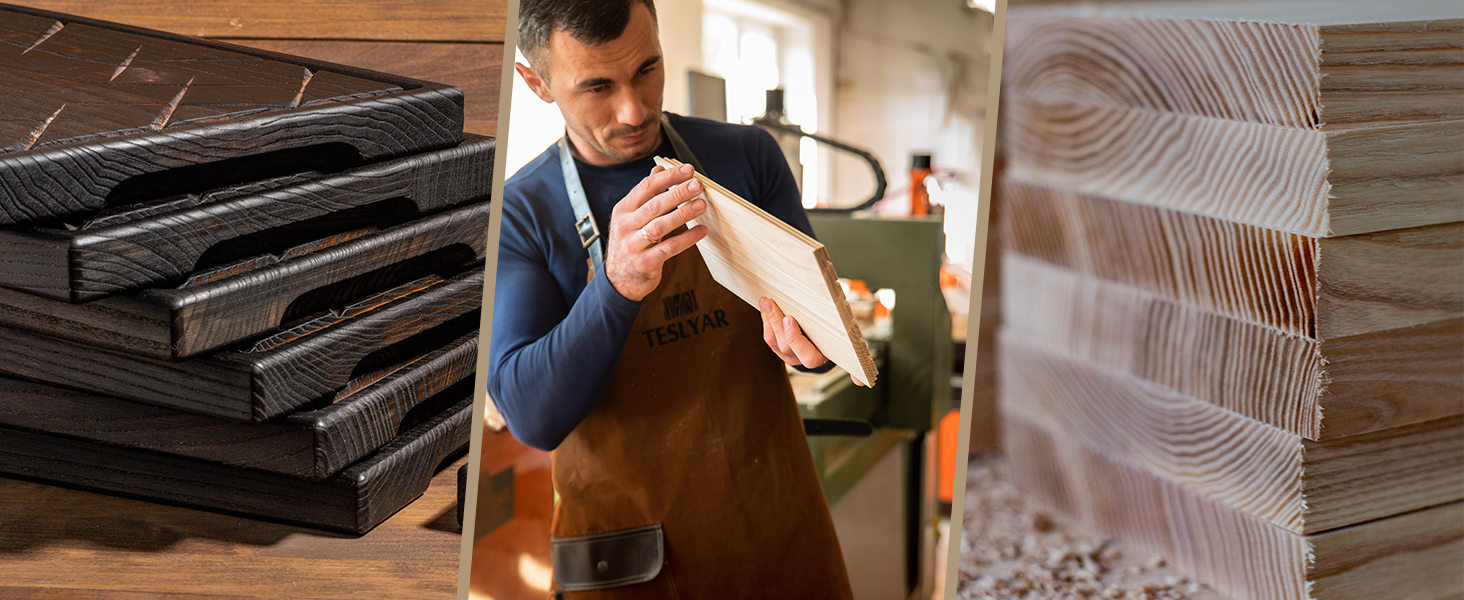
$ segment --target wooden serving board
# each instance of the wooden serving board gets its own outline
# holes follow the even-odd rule
[[[327,480],[315,481],[131,448],[123,448],[64,436],[0,427],[0,471],[8,475],[89,490],[353,534],[364,534],[422,494],[438,467],[468,447],[471,430],[472,399],[470,392],[456,403],[399,436],[373,454]]]
[[[71,342],[16,328],[0,327],[0,373],[193,413],[261,423],[329,400],[360,374],[372,372],[398,359],[447,344],[479,326],[484,269],[480,266],[450,277],[428,276],[303,320],[280,332],[246,346],[179,362],[147,358]]]
[[[718,282],[755,308],[764,296],[774,300],[782,311],[796,320],[808,338],[833,362],[870,385],[876,382],[877,370],[822,244],[722,187],[700,173],[694,176],[703,183],[708,211],[690,223],[707,225],[708,234],[697,246],[712,275]],[[681,164],[678,160],[655,157],[657,164],[669,169]]]
[[[316,409],[297,412],[266,423],[254,424],[149,405],[23,380],[0,378],[0,426],[61,435],[122,447],[149,449],[163,453],[311,479],[327,479],[418,423],[423,414],[432,414],[471,393],[478,334],[475,330],[440,348],[358,377],[331,398],[332,404]]]
[[[287,322],[335,305],[354,297],[449,267],[482,260],[490,206],[486,202],[455,209],[383,230],[363,229],[298,246],[278,255],[265,254],[192,275],[184,285],[174,289],[151,289],[75,305],[0,287],[0,325],[29,329],[56,337],[151,358],[178,360],[213,350],[265,333]]]
[[[192,273],[265,253],[277,253],[324,236],[371,226],[386,227],[474,201],[486,201],[490,193],[495,139],[466,134],[464,143],[454,148],[384,161],[337,173],[312,172],[122,206],[68,218],[63,224],[0,230],[0,285],[70,302],[83,302],[147,287],[180,283]]]
[[[463,94],[456,88],[214,42],[20,7],[0,5],[0,224],[23,223],[97,210],[106,206],[320,168],[331,169],[452,146],[462,141]]]

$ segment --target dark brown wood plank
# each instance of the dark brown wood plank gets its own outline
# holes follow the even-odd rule
[[[498,128],[498,113],[504,45],[500,43],[435,43],[378,41],[313,40],[232,40],[246,46],[389,73],[456,86],[464,91],[464,131],[496,137]]]
[[[19,4],[203,37],[469,41],[502,43],[505,37],[506,3],[481,0],[463,2],[440,0],[406,3],[384,0],[345,1],[341,0],[258,0],[244,4],[227,0],[193,0],[184,9],[166,0],[126,0],[101,2],[94,0],[20,0]]]
[[[319,482],[134,449],[122,448],[60,436],[0,427],[0,472],[74,487],[353,534],[364,534],[422,494],[441,463],[466,448],[469,441],[472,399],[468,396],[333,478]]]
[[[115,446],[136,448],[311,479],[329,478],[410,428],[420,413],[433,413],[471,393],[471,379],[477,354],[477,331],[473,331],[443,347],[357,378],[326,407],[298,412],[268,423],[253,424],[148,405],[29,381],[0,378],[0,425],[41,433],[57,434]]]
[[[177,360],[214,350],[272,330],[284,323],[367,293],[482,258],[490,206],[484,202],[454,209],[297,256],[282,252],[277,261],[221,278],[203,278],[199,284],[173,289],[151,289],[75,305],[0,287],[0,324],[35,331],[78,342],[164,360]]]
[[[278,181],[279,185],[261,182],[152,202],[115,208],[87,219],[76,229],[43,228],[0,230],[0,285],[72,302],[84,302],[149,286],[180,282],[193,271],[264,252],[279,252],[324,234],[373,225],[384,227],[474,201],[486,200],[491,189],[494,138],[470,136],[456,148],[395,159],[333,174],[310,173]],[[58,254],[56,244],[66,244],[66,249]]]
[[[235,182],[229,177],[300,167],[292,161],[316,159],[338,167],[456,145],[462,136],[462,92],[456,88],[335,65],[57,14],[37,13],[0,39],[0,118],[17,123],[0,142],[0,224],[21,223],[99,209],[105,205],[189,183],[215,186]],[[27,9],[0,6],[0,18],[9,19]],[[46,18],[55,22],[26,43]],[[287,156],[269,154],[307,148],[312,150]]]
[[[480,266],[442,281],[413,282],[301,322],[252,346],[179,362],[147,358],[62,340],[50,335],[0,326],[0,373],[199,414],[261,423],[301,409],[345,388],[358,371],[370,372],[394,354],[411,354],[408,344],[441,346],[478,327],[484,269]]]

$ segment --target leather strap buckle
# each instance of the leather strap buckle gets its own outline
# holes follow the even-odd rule
[[[587,248],[600,238],[600,232],[591,214],[587,213],[576,221],[575,226],[582,244],[582,248]]]

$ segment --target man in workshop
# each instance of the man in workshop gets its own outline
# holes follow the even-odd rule
[[[529,63],[515,68],[540,99],[557,104],[567,124],[567,134],[505,183],[488,378],[489,392],[519,441],[552,452],[554,484],[559,497],[551,529],[555,594],[571,597],[640,598],[851,598],[847,575],[783,363],[818,370],[827,359],[769,300],[756,310],[714,281],[694,244],[706,235],[705,226],[683,227],[707,208],[690,166],[805,233],[812,233],[788,165],[772,137],[759,129],[661,113],[664,67],[652,0],[521,0],[518,44]],[[689,164],[669,171],[653,166],[658,154]]]

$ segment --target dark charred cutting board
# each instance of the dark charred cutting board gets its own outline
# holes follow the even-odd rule
[[[22,380],[0,378],[0,426],[61,435],[118,446],[147,449],[169,454],[312,479],[327,479],[420,422],[422,415],[431,415],[471,393],[478,334],[476,329],[448,345],[358,377],[322,408],[294,413],[268,423],[252,424],[180,411]]]
[[[467,448],[471,431],[472,398],[470,393],[455,404],[394,439],[384,447],[330,479],[315,481],[131,448],[124,448],[58,435],[0,427],[0,472],[18,477],[106,493],[362,535],[422,494],[438,468]]]
[[[485,202],[450,210],[383,230],[362,229],[298,246],[283,253],[257,256],[193,275],[179,288],[157,288],[75,304],[0,287],[0,325],[33,330],[54,337],[122,351],[139,356],[171,360],[187,358],[269,332],[284,323],[362,295],[456,265],[482,260],[490,205]]]
[[[329,170],[456,145],[462,138],[462,93],[457,88],[214,42],[21,7],[0,4],[0,225],[35,221],[98,210],[102,207],[315,169]]]
[[[70,218],[59,225],[0,230],[0,285],[70,302],[82,302],[171,282],[176,285],[190,273],[263,253],[275,252],[328,235],[370,226],[390,226],[473,201],[486,201],[490,193],[495,139],[467,134],[462,146],[380,162],[333,174],[312,172],[116,207]]]
[[[57,339],[52,336],[9,327],[0,327],[0,373],[183,411],[240,421],[260,423],[321,404],[348,387],[351,381],[399,362],[403,358],[444,346],[479,327],[484,269],[479,265],[451,277],[429,276],[304,319],[287,329],[239,348],[177,362],[146,358]]]

